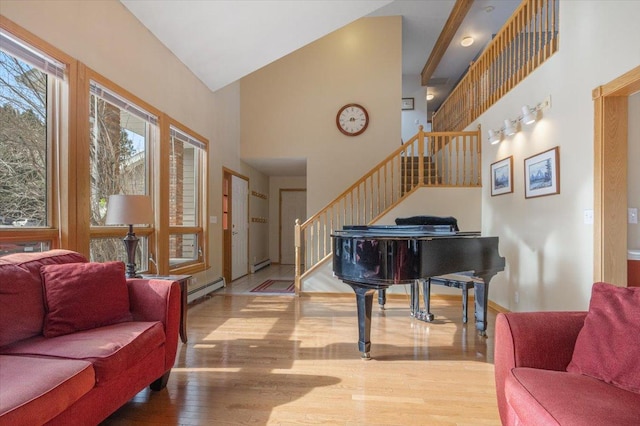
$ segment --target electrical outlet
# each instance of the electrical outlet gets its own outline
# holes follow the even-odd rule
[[[628,223],[631,224],[638,224],[638,209],[636,208],[629,208],[628,211]]]

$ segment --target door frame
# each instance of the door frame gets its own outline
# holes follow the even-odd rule
[[[248,187],[250,182],[249,178],[223,166],[222,170],[223,174],[222,183],[222,231],[223,235],[222,250],[223,277],[227,283],[231,283],[233,258],[231,233],[232,225],[232,201],[233,197],[232,184],[232,176],[243,179],[247,181]],[[250,237],[249,235],[250,229],[247,229],[247,259],[249,259],[249,245]],[[247,197],[247,212],[249,212],[249,201]]]
[[[603,281],[620,286],[627,286],[627,202],[628,108],[628,97],[640,91],[640,65],[608,83],[594,89],[592,93],[594,106],[594,282]]]

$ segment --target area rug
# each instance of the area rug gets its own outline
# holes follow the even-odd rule
[[[266,281],[249,291],[251,292],[274,293],[294,293],[295,286],[293,280],[266,280]]]

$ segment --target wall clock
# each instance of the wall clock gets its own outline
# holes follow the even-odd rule
[[[336,124],[339,130],[344,134],[348,136],[356,136],[362,134],[367,128],[369,121],[369,117],[365,108],[357,104],[347,104],[338,111],[336,118]]]

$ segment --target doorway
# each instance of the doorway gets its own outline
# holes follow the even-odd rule
[[[622,286],[627,286],[627,164],[628,142],[628,98],[640,90],[640,65],[630,71],[608,83],[593,90],[594,108],[594,235],[594,281],[603,281]]]
[[[295,261],[295,220],[299,219],[302,224],[306,219],[306,189],[280,189],[280,195],[279,199],[280,203],[279,209],[280,213],[279,234],[280,245],[279,256],[279,260],[281,264],[292,265]]]
[[[223,221],[223,273],[225,280],[229,282],[248,274],[249,245],[248,238],[249,220],[248,197],[249,179],[223,167],[223,203],[222,207]]]

